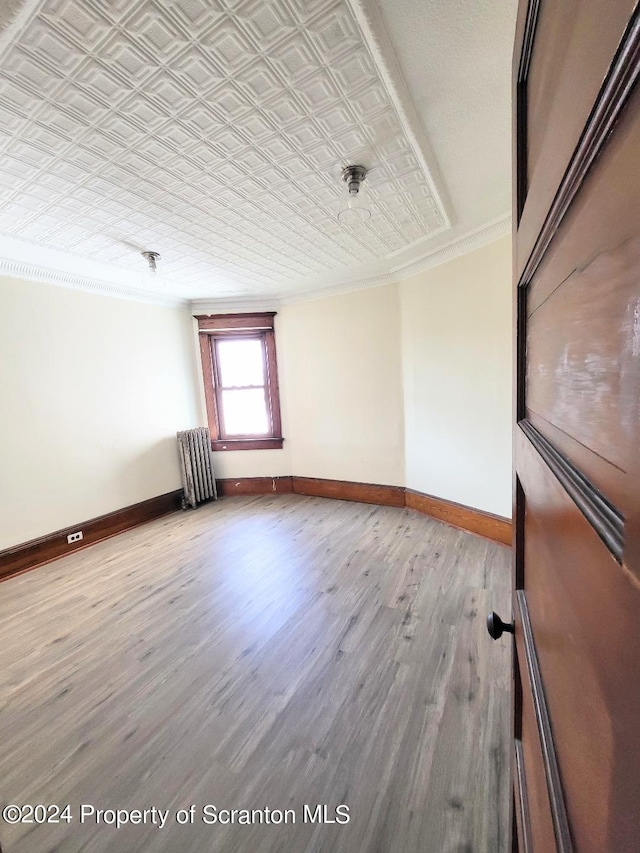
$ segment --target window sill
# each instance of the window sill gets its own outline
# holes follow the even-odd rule
[[[216,451],[246,450],[271,449],[282,449],[284,438],[243,438],[244,439],[221,440],[211,440],[211,450]]]

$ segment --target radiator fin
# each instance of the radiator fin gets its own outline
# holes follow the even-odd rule
[[[177,433],[184,492],[184,505],[195,508],[199,503],[212,498],[217,499],[217,493],[212,460],[209,429],[205,427],[182,431]]]

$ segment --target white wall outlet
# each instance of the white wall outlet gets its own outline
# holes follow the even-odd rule
[[[79,541],[83,539],[83,531],[78,531],[67,536],[67,540],[68,544],[71,544]]]

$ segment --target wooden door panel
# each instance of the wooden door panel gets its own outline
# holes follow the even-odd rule
[[[526,77],[526,161],[527,187],[535,190],[527,194],[518,235],[519,261],[523,265],[532,249],[597,97],[636,4],[636,0],[618,0],[606,2],[595,0],[566,0],[551,2],[546,1],[529,4],[537,9],[534,37],[526,69],[521,69],[521,76]]]
[[[624,477],[637,434],[640,411],[637,390],[640,386],[640,360],[638,354],[640,323],[640,296],[637,285],[640,275],[640,238],[628,241],[610,252],[599,254],[585,269],[572,273],[527,319],[526,415],[534,413],[558,429],[552,436],[543,427],[541,431],[574,463],[589,480],[603,490],[610,501],[624,512]],[[579,448],[586,448],[591,454],[580,453]]]
[[[527,319],[527,340],[526,408],[538,414],[624,473],[631,441],[635,435],[639,401],[634,393],[638,386],[638,358],[633,354],[638,343],[633,333],[640,314],[640,298],[636,288],[640,273],[640,238],[624,244],[614,252],[600,255],[584,270],[574,272]]]
[[[533,313],[573,272],[583,270],[602,254],[614,252],[628,241],[637,238],[640,212],[640,172],[637,161],[640,148],[640,90],[636,86],[618,116],[614,135],[602,139],[603,145],[593,163],[585,151],[586,162],[576,164],[576,169],[588,171],[588,180],[566,189],[571,204],[554,233],[543,258],[535,269],[530,285],[528,313]]]
[[[517,378],[515,400],[515,523],[514,602],[515,624],[514,800],[521,848],[536,853],[624,853],[640,849],[640,505],[640,3],[636,0],[521,0],[514,56],[514,257]]]
[[[637,162],[640,149],[640,89],[635,89],[619,116],[614,136],[610,136],[578,191],[526,290],[526,337],[528,350],[524,413],[532,424],[611,502],[623,518],[637,514],[637,497],[627,481],[637,479],[628,466],[639,455],[633,452],[640,443],[640,379],[639,338],[640,296],[637,285],[640,274],[640,169]]]
[[[616,561],[523,433],[519,442],[519,472],[526,499],[524,542],[525,554],[524,595],[531,622],[538,661],[568,819],[577,851],[609,851],[636,851],[640,832],[640,789],[636,783],[640,759],[640,669],[637,662],[640,645],[640,584]]]
[[[528,78],[528,169],[531,183],[538,185],[535,174],[537,168],[544,169],[545,153],[551,154],[556,168],[556,161],[564,159],[565,166],[581,132],[607,71],[611,59],[621,39],[634,5],[634,0],[615,4],[567,0],[555,2],[540,2],[537,28]]]

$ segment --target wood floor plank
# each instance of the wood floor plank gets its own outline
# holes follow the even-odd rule
[[[0,826],[4,853],[33,853],[217,851],[224,853],[503,853],[507,852],[510,658],[509,642],[491,643],[483,625],[487,610],[509,611],[509,552],[501,547],[405,509],[290,495],[231,498],[157,520],[0,585],[0,621],[4,664],[0,673],[0,771],[2,803],[71,803],[73,824]],[[205,825],[200,818],[204,804],[237,809],[295,809],[295,825]],[[115,827],[77,822],[81,802],[105,809],[169,809],[167,824]],[[348,825],[304,823],[304,805],[326,804],[330,818],[342,802],[351,809]],[[195,824],[177,825],[175,812],[196,804]]]

